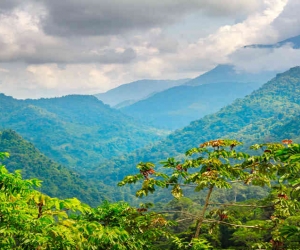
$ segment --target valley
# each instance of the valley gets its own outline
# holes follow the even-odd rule
[[[300,15],[300,4],[297,0],[213,1],[119,1],[96,1],[14,0],[0,2],[0,250],[243,250],[259,249],[268,250],[300,250]]]

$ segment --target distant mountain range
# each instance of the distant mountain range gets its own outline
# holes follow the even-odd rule
[[[260,74],[251,74],[236,71],[232,65],[219,65],[214,69],[192,80],[166,81],[139,81],[107,92],[107,97],[121,109],[117,110],[106,105],[94,96],[69,95],[64,97],[34,100],[18,100],[0,93],[0,129],[4,129],[0,134],[0,151],[7,151],[11,153],[11,158],[4,162],[10,170],[22,169],[25,178],[37,177],[45,182],[42,191],[51,195],[65,197],[76,196],[89,204],[106,199],[117,200],[129,200],[133,198],[130,188],[115,191],[116,182],[120,180],[126,175],[136,172],[135,165],[142,161],[158,162],[172,156],[181,157],[186,150],[208,140],[223,138],[231,138],[243,141],[245,149],[252,143],[291,139],[300,143],[300,67],[295,67],[274,77],[275,72],[264,72]],[[300,48],[297,36],[279,43],[274,47],[290,43],[296,48]],[[183,127],[170,134],[165,130],[152,127],[152,125],[172,129]],[[257,48],[264,48],[272,45],[251,45]],[[157,88],[147,88],[150,83],[157,84]],[[266,78],[273,79],[262,85]],[[165,89],[158,89],[163,85]]]
[[[267,81],[271,78],[275,76],[276,72],[268,72],[254,73],[240,72],[236,71],[233,65],[229,65],[225,64],[223,65],[219,65],[213,69],[187,82],[186,85],[193,86],[197,86],[203,84],[215,83],[228,82],[233,82],[254,83],[260,83],[262,84]]]
[[[128,105],[152,95],[156,93],[175,86],[181,85],[190,80],[191,79],[182,79],[180,80],[141,80],[125,84],[110,90],[104,93],[96,94],[94,95],[106,104],[110,105],[112,107],[116,106],[118,108]]]
[[[224,106],[229,104],[237,98],[243,97],[259,87],[265,82],[272,78],[279,72],[271,71],[262,71],[258,73],[250,73],[243,71],[237,71],[233,65],[218,65],[217,67],[185,83],[185,84],[162,91],[140,101],[131,104],[127,103],[125,107],[121,107],[121,111],[128,115],[132,116],[158,128],[177,129],[186,126],[192,121],[213,113],[217,111]],[[290,43],[295,49],[300,48],[300,35],[272,45],[250,45],[243,48],[276,48]],[[213,97],[214,102],[210,101]]]
[[[103,103],[94,96],[86,96],[74,95],[56,98],[33,100],[18,100],[11,97],[0,94],[0,128],[5,129],[12,129],[16,131],[23,137],[34,144],[37,148],[47,156],[62,164],[84,169],[115,156],[130,152],[146,145],[165,136],[166,132],[161,130],[155,129],[140,123]]]
[[[150,161],[156,163],[169,157],[182,155],[189,148],[196,147],[201,143],[210,140],[221,138],[230,138],[239,140],[245,143],[244,148],[246,148],[253,143],[275,141],[279,141],[288,138],[300,143],[300,67],[295,67],[284,73],[278,75],[273,79],[251,94],[242,99],[238,99],[230,105],[223,108],[219,111],[194,122],[182,129],[170,134],[167,138],[153,145],[118,158],[112,159],[86,175],[92,178],[101,175],[103,171],[109,168],[109,172],[106,171],[106,183],[115,183],[126,175],[131,174],[136,172],[135,167],[137,163]]]
[[[141,141],[146,132],[154,131],[145,126],[142,130],[138,130],[126,119],[133,120],[108,107],[94,97],[88,96],[69,96],[61,98],[21,101],[0,94],[1,108],[1,125],[15,127],[53,158],[61,159],[67,163],[91,163],[90,168],[84,169],[84,165],[76,167],[81,171],[72,170],[54,162],[43,155],[30,143],[25,141],[13,131],[5,130],[0,133],[0,151],[7,151],[11,153],[11,158],[4,162],[10,170],[22,169],[23,175],[27,178],[35,177],[44,180],[43,191],[48,194],[63,197],[75,196],[90,204],[94,204],[105,199],[112,200],[125,200],[137,203],[129,187],[115,189],[116,183],[125,176],[136,172],[135,166],[138,162],[145,161],[157,162],[172,156],[181,156],[188,149],[208,140],[220,138],[234,138],[243,142],[246,149],[251,143],[274,141],[280,141],[287,138],[300,143],[300,67],[295,67],[284,73],[280,74],[243,99],[239,99],[215,113],[193,122],[184,128],[176,131],[160,141],[126,154],[121,151],[117,152],[115,157],[102,154],[95,150],[96,142],[101,143],[103,151],[109,149],[113,150],[120,145],[134,143],[138,137]],[[95,127],[99,127],[100,121],[107,126],[113,126],[112,122],[105,120],[113,121],[114,125],[119,126],[117,130],[110,131],[108,127],[98,135],[92,133]],[[96,167],[95,161],[102,162],[106,159],[110,159]],[[118,138],[110,145],[108,139],[112,140],[113,136]],[[124,128],[124,134],[116,132],[120,129],[121,133]],[[136,138],[129,138],[125,133]],[[162,194],[155,199],[162,199]],[[130,126],[137,131],[130,130]]]
[[[191,121],[199,119],[206,115],[210,114],[231,103],[237,98],[241,98],[250,93],[262,85],[259,83],[227,82],[215,82],[217,83],[205,84],[194,86],[183,85],[171,88],[156,94],[144,100],[135,103],[120,110],[126,114],[132,116],[145,122],[150,125],[160,128],[173,129],[177,129],[188,125]]]
[[[208,83],[225,82],[259,82],[263,83],[274,77],[277,72],[268,71],[264,71],[257,73],[250,73],[243,71],[237,71],[233,65],[227,64],[219,65],[213,69],[187,82],[186,85],[195,86]],[[292,46],[292,48],[296,49],[300,49],[300,35],[278,42],[274,44],[258,44],[245,46],[240,49],[251,48],[278,48],[288,44]]]

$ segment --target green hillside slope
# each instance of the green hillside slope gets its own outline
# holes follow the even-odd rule
[[[199,119],[206,115],[216,112],[221,108],[229,104],[237,98],[243,97],[263,85],[258,83],[222,82],[220,83],[215,83],[205,84],[198,86],[187,86],[185,85],[174,87],[156,94],[148,98],[121,109],[121,111],[156,127],[171,129],[177,129],[188,125],[191,121]]]
[[[60,198],[69,198],[76,197],[83,201],[92,205],[97,205],[102,201],[109,198],[109,194],[105,193],[106,187],[100,183],[95,184],[91,182],[87,182],[81,179],[78,173],[52,161],[35,148],[34,145],[26,141],[15,132],[11,130],[5,130],[0,133],[0,152],[9,152],[10,157],[3,162],[9,171],[21,170],[22,176],[25,178],[37,178],[43,181],[41,189],[42,192],[52,196],[56,196]]]
[[[299,119],[300,111],[300,67],[295,67],[284,73],[278,75],[273,79],[251,94],[242,99],[238,99],[232,104],[222,109],[218,112],[193,122],[182,130],[178,130],[171,134],[164,140],[152,146],[136,151],[135,152],[112,160],[101,166],[93,171],[93,175],[96,176],[109,166],[110,176],[110,182],[116,181],[135,171],[135,165],[141,161],[149,161],[156,162],[171,156],[175,156],[180,154],[204,141],[220,138],[234,138],[243,141],[246,147],[254,142],[267,142],[274,138],[278,140],[284,139],[287,137],[294,139],[300,137],[300,123]],[[91,173],[88,174],[92,178]],[[211,102],[215,101],[212,98]]]
[[[77,95],[46,99],[32,100],[17,100],[7,96],[0,94],[0,128],[11,129],[16,131],[27,140],[31,142],[42,152],[47,156],[62,164],[79,168],[87,168],[112,157],[117,156],[144,146],[156,140],[160,139],[165,132],[149,127],[140,123],[116,110],[112,109],[105,105],[94,96],[81,96]]]

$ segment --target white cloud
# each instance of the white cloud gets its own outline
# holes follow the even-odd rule
[[[283,11],[280,15],[272,24],[270,28],[270,30],[276,34],[278,38],[278,40],[283,40],[290,37],[296,36],[300,34],[300,14],[299,16],[300,8],[300,1],[298,0],[289,0],[287,5]]]
[[[220,27],[216,33],[212,34],[205,38],[200,39],[197,43],[189,45],[188,51],[189,51],[188,55],[193,55],[213,63],[223,63],[227,62],[227,56],[233,52],[237,49],[245,45],[256,43],[266,39],[264,32],[273,21],[283,10],[288,0],[269,0],[264,2],[269,6],[263,11],[254,13],[251,15],[244,21],[240,23],[230,26],[229,25]]]
[[[261,68],[268,68],[264,65],[287,52],[294,64],[297,62],[298,53],[287,47],[281,50],[260,52],[247,50],[241,54],[233,53],[240,47],[254,43],[274,42],[280,37],[279,33],[284,30],[287,23],[298,23],[299,18],[295,13],[295,9],[299,9],[298,0],[208,0],[150,1],[146,2],[131,0],[132,5],[125,7],[125,2],[120,0],[105,1],[83,0],[66,1],[44,0],[39,2],[26,0],[31,5],[16,5],[22,1],[14,1],[14,4],[4,5],[5,9],[0,15],[0,60],[4,66],[0,66],[1,88],[3,92],[19,97],[55,96],[76,93],[89,94],[103,91],[123,83],[144,78],[171,79],[194,77],[220,63],[233,62],[241,68],[257,71],[257,67],[252,67],[245,58],[257,59]],[[199,37],[194,41],[168,33],[166,25],[175,24],[192,13],[198,16],[201,23],[201,14],[213,22],[221,16],[231,16],[226,21],[241,20],[233,25],[226,23],[206,37]],[[101,31],[101,20],[110,21],[110,32]],[[299,25],[286,32],[290,34],[298,32]],[[281,64],[276,62],[272,69],[279,69]],[[280,62],[291,66],[287,58]],[[179,28],[184,29],[189,27],[188,24]],[[63,12],[69,6],[69,12]],[[78,11],[84,15],[75,15]],[[63,35],[60,28],[66,31]],[[102,12],[97,11],[102,8]]]
[[[55,37],[45,34],[41,25],[41,17],[43,9],[38,13],[37,9],[33,7],[27,11],[15,9],[10,15],[6,14],[0,14],[0,61],[5,62],[24,62],[28,64],[59,63],[92,63],[96,62],[103,63],[126,63],[135,58],[135,53],[131,48],[125,47],[123,51],[118,51],[108,46],[110,39],[108,38],[97,37],[81,39]]]
[[[9,73],[9,70],[4,68],[0,68],[0,72],[3,73]]]
[[[232,55],[231,59],[237,70],[239,70],[256,73],[264,71],[269,71],[282,72],[296,66],[300,66],[300,49],[294,49],[289,45],[278,48],[251,48],[243,49]]]

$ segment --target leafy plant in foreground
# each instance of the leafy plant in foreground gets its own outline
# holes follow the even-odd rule
[[[165,170],[161,172],[152,170],[155,166],[151,163],[139,163],[140,174],[125,177],[118,185],[121,186],[141,181],[143,186],[136,192],[136,196],[142,197],[154,192],[157,187],[170,189],[173,196],[178,199],[184,195],[184,187],[193,187],[195,192],[207,190],[205,201],[200,212],[195,215],[189,215],[196,221],[196,225],[193,240],[188,245],[192,245],[194,240],[203,237],[204,229],[209,225],[208,232],[212,233],[220,230],[220,226],[229,226],[246,233],[254,230],[266,232],[265,237],[261,238],[262,242],[256,242],[255,248],[265,248],[280,249],[285,245],[294,244],[288,240],[298,234],[298,226],[290,226],[287,220],[293,216],[299,216],[300,203],[298,194],[299,190],[300,152],[300,145],[294,144],[289,140],[284,140],[283,144],[279,143],[258,144],[251,146],[252,150],[261,150],[262,153],[251,155],[234,150],[241,143],[235,140],[225,140],[221,139],[205,142],[197,148],[192,148],[186,152],[186,159],[182,161],[177,161],[173,158],[169,158],[162,163]],[[254,204],[247,205],[239,204],[221,204],[213,209],[209,209],[211,197],[212,192],[216,189],[230,189],[234,183],[245,183],[243,185],[268,186],[272,189],[266,205],[261,206]],[[233,217],[225,208],[230,205],[244,207],[251,209],[271,209],[271,214],[270,218],[246,224]],[[145,171],[151,174],[151,179],[149,174],[145,175]],[[264,242],[269,236],[269,242]]]
[[[35,179],[29,180],[23,180],[21,176],[20,172],[9,173],[4,166],[0,166],[0,249],[6,250],[17,249],[95,249],[103,250],[110,249],[132,249],[136,250],[141,249],[153,249],[153,243],[158,239],[162,237],[169,238],[168,228],[170,224],[162,215],[131,207],[127,204],[122,202],[114,204],[105,203],[101,206],[94,209],[76,199],[69,199],[61,200],[57,198],[52,198],[35,190],[34,187],[41,185],[39,180]],[[8,153],[0,153],[1,158],[7,157]]]

